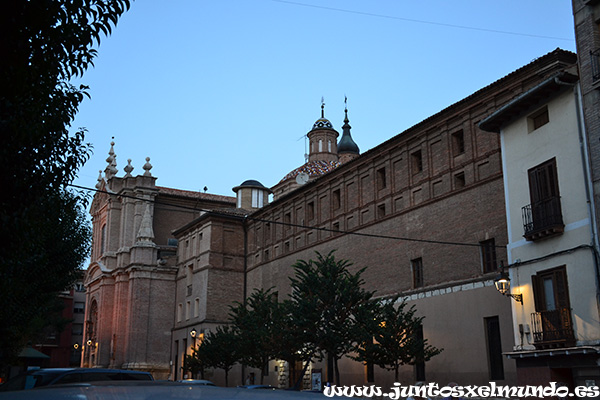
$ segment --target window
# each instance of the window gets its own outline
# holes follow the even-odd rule
[[[382,190],[382,189],[386,188],[387,184],[386,179],[386,171],[385,167],[384,167],[377,170],[377,186],[378,190]]]
[[[382,218],[385,217],[386,213],[386,211],[385,204],[381,204],[377,206],[377,214],[378,218]]]
[[[320,139],[318,143],[318,151],[321,152],[323,151],[323,141]]]
[[[454,179],[455,189],[459,189],[464,187],[465,185],[465,176],[464,172],[461,172],[454,175]]]
[[[411,260],[411,265],[413,277],[413,288],[418,288],[423,286],[424,284],[423,273],[423,269],[422,258],[419,258]]]
[[[307,204],[306,213],[306,217],[309,221],[313,219],[314,219],[314,201],[313,203],[312,201]]]
[[[488,355],[489,379],[492,380],[504,380],[503,358],[502,353],[502,347],[500,335],[499,316],[493,316],[495,317],[484,318],[484,322],[486,331],[487,351]]]
[[[335,189],[332,194],[333,208],[335,210],[339,209],[341,206],[341,198],[340,189]]]
[[[74,302],[74,307],[73,312],[76,313],[84,313],[85,305],[85,303],[83,302]]]
[[[194,317],[199,317],[200,299],[198,298],[196,298],[194,302]]]
[[[186,283],[188,286],[192,285],[193,281],[193,264],[189,265],[188,265],[186,269]]]
[[[331,140],[328,140],[328,152],[330,152],[331,154],[332,150],[332,144]]]
[[[480,246],[481,259],[482,265],[482,269],[483,273],[493,272],[497,270],[497,262],[496,253],[495,240],[494,238],[479,242]]]
[[[191,315],[191,303],[192,302],[188,301],[186,303],[186,320],[189,320]]]
[[[528,117],[528,131],[531,132],[541,127],[549,122],[549,117],[548,110],[547,106],[535,112],[535,113]]]
[[[101,256],[104,254],[106,242],[106,224],[103,224],[101,230],[101,237],[100,256]]]
[[[179,323],[182,319],[182,311],[183,307],[181,303],[178,304],[177,313],[177,320]]]
[[[266,262],[270,260],[270,254],[269,249],[265,249],[267,250],[264,250],[264,261]]]
[[[423,165],[422,154],[421,150],[418,150],[411,155],[412,162],[412,166],[413,174],[415,174],[423,171]]]
[[[85,288],[83,283],[79,282],[74,285],[75,292],[85,292]]]
[[[461,130],[456,132],[452,133],[451,137],[452,143],[452,147],[453,155],[456,156],[464,153],[465,151],[464,133],[463,130]]]
[[[532,283],[536,313],[532,314],[533,335],[535,346],[543,346],[548,345],[555,346],[559,345],[566,346],[574,344],[573,322],[571,316],[566,268],[563,266],[555,269],[542,271],[537,274],[532,276]]]
[[[527,206],[523,207],[523,215],[525,236],[527,240],[533,240],[554,234],[561,233],[564,229],[561,207],[557,173],[556,161],[554,158],[529,170],[528,174],[531,204]]]
[[[285,229],[288,230],[291,228],[291,212],[288,212],[284,214],[284,219]]]
[[[258,189],[252,189],[252,207],[255,208],[259,208],[263,207],[263,198],[262,191]]]

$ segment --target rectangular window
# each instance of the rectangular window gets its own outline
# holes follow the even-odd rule
[[[180,322],[182,321],[182,311],[183,307],[181,303],[178,304],[177,313],[177,321]]]
[[[464,172],[461,172],[454,175],[454,179],[455,189],[459,189],[464,187],[465,185],[465,176]]]
[[[263,207],[263,195],[261,190],[257,189],[252,189],[252,207],[255,208],[259,208]]]
[[[191,315],[191,303],[192,302],[188,301],[186,303],[186,320],[189,320]]]
[[[489,379],[493,381],[498,380],[504,380],[504,371],[503,364],[502,347],[500,333],[499,316],[493,316],[495,317],[484,318],[484,322],[486,331],[486,335],[489,371]]]
[[[533,334],[534,344],[544,346],[547,344],[555,346],[558,345],[565,346],[574,345],[575,341],[571,312],[567,278],[566,267],[562,266],[554,269],[542,271],[537,274],[532,276],[532,283],[536,313],[532,315]]]
[[[306,217],[309,221],[313,219],[315,214],[314,211],[314,201],[313,203],[312,201],[308,203],[306,209]]]
[[[386,213],[386,209],[385,204],[381,204],[377,206],[377,214],[378,218],[381,218],[385,217]]]
[[[411,265],[413,277],[413,288],[418,288],[424,286],[422,258],[419,258],[411,260]]]
[[[531,205],[523,207],[523,213],[525,236],[527,240],[533,240],[556,233],[562,232],[564,227],[561,206],[556,163],[556,159],[554,158],[527,171],[528,175]]]
[[[194,317],[199,317],[200,299],[198,298],[196,298],[194,302]]]
[[[74,302],[74,307],[73,312],[76,313],[84,313],[85,305],[85,303],[83,302]]]
[[[285,230],[290,230],[291,228],[291,212],[288,212],[284,214],[284,224]]]
[[[456,132],[452,133],[451,138],[452,142],[452,146],[453,156],[457,156],[464,153],[465,151],[464,133],[463,130],[461,130]]]
[[[423,171],[423,165],[422,154],[421,150],[419,150],[411,154],[412,166],[412,170],[414,175],[415,174]]]
[[[385,189],[387,185],[386,176],[386,168],[384,167],[377,170],[377,189],[380,190]]]
[[[332,202],[333,200],[332,208],[335,210],[339,209],[341,206],[341,196],[340,189],[337,189],[333,191],[332,196]]]
[[[491,239],[479,242],[480,246],[481,259],[482,265],[482,269],[483,273],[493,272],[497,270],[497,263],[496,252],[495,239]]]
[[[270,253],[268,249],[267,249],[265,250],[264,251],[264,261],[266,262],[270,260]]]
[[[528,132],[532,132],[537,129],[546,124],[549,123],[549,117],[548,110],[547,106],[537,111],[528,117]]]

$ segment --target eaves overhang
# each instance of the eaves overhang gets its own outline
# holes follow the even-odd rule
[[[539,107],[550,99],[573,86],[579,80],[578,76],[562,71],[548,78],[536,86],[523,93],[503,106],[478,123],[479,128],[486,131],[499,133],[502,127]]]

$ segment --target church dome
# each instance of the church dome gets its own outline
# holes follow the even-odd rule
[[[311,130],[312,131],[322,129],[329,129],[334,130],[332,123],[327,119],[325,118],[319,118],[314,124]]]
[[[280,183],[288,180],[296,178],[299,174],[303,173],[307,174],[311,178],[315,178],[325,174],[335,169],[342,164],[337,161],[330,161],[316,160],[307,163],[293,170],[283,177]]]
[[[349,132],[348,133],[344,132],[337,147],[338,149],[338,154],[343,153],[353,153],[358,154],[360,153],[358,145],[355,143],[351,136]]]

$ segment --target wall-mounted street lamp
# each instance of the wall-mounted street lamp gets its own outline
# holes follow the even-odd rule
[[[197,334],[197,331],[194,329],[193,328],[190,332],[190,336],[193,338],[195,338]]]
[[[496,288],[501,294],[512,298],[523,305],[523,298],[522,294],[510,294],[510,279],[508,275],[504,270],[504,266],[502,260],[500,266],[501,272],[497,279],[494,281]]]
[[[78,350],[79,348],[79,344],[77,343],[76,342],[73,346],[75,350]]]

